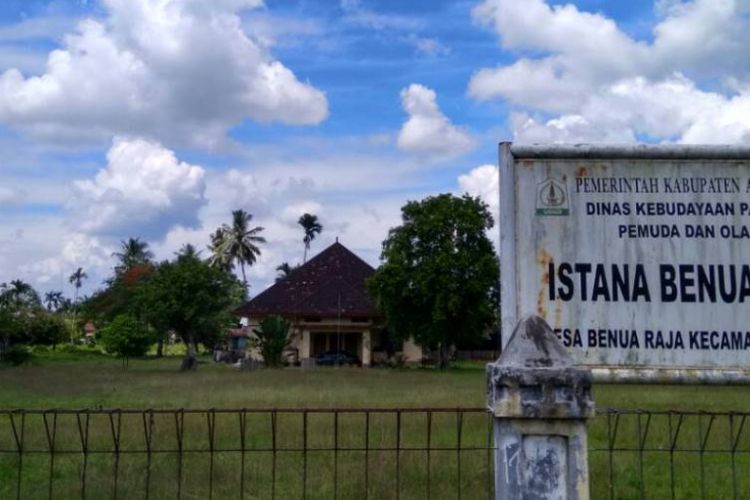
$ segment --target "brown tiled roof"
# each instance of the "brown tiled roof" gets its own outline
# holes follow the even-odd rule
[[[287,316],[310,316],[373,317],[378,315],[373,301],[366,286],[366,281],[376,270],[341,244],[336,242],[294,271],[287,277],[268,288],[236,311],[240,315],[249,317],[276,314]]]

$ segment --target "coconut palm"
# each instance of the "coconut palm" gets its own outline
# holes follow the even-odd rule
[[[211,242],[208,246],[208,250],[212,253],[208,260],[210,265],[228,272],[232,271],[233,265],[232,258],[226,253],[227,246],[225,242],[226,236],[223,228],[219,227],[215,232],[210,235]]]
[[[212,250],[216,261],[226,266],[233,266],[235,262],[240,265],[244,285],[247,290],[247,282],[245,265],[252,266],[261,252],[258,245],[266,242],[265,238],[259,235],[265,228],[258,226],[250,228],[250,222],[254,216],[240,209],[232,212],[232,224],[222,226],[212,237]]]
[[[319,222],[317,216],[305,212],[298,220],[298,224],[303,228],[304,234],[303,240],[304,246],[304,252],[303,263],[306,263],[306,257],[312,241],[316,235],[321,233],[323,228]]]
[[[195,246],[189,243],[183,245],[179,251],[175,253],[178,259],[189,258],[196,259],[200,259],[200,254],[203,253],[199,250],[197,250]]]
[[[126,241],[121,241],[121,251],[111,254],[121,262],[115,269],[118,275],[129,270],[138,265],[149,263],[153,259],[154,255],[149,249],[149,244],[139,238],[130,238]]]
[[[73,285],[75,289],[74,296],[74,303],[78,304],[78,297],[79,291],[82,286],[83,281],[87,279],[88,277],[84,270],[80,266],[75,272],[71,274],[69,278],[69,282]]]
[[[276,270],[279,274],[276,279],[276,283],[290,276],[291,274],[298,266],[290,266],[290,264],[284,261],[281,265],[277,266]]]

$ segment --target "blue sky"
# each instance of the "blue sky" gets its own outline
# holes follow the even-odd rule
[[[186,242],[205,248],[209,235],[237,207],[253,212],[269,240],[260,262],[251,270],[253,291],[272,283],[277,264],[301,261],[302,241],[294,220],[304,211],[317,212],[326,228],[312,250],[317,252],[337,238],[376,265],[381,241],[399,220],[399,207],[408,200],[443,192],[470,192],[497,208],[496,143],[510,139],[521,142],[746,142],[750,128],[748,2],[725,0],[661,0],[552,2],[541,0],[404,1],[386,0],[4,0],[0,8],[0,282],[21,277],[43,290],[68,289],[67,276],[80,265],[90,273],[86,291],[95,290],[112,270],[111,254],[123,239],[140,236],[148,240],[159,258],[168,258]]]

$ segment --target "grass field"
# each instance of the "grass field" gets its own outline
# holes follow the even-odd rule
[[[239,371],[228,365],[214,365],[205,359],[196,373],[178,373],[179,358],[133,360],[125,371],[119,361],[96,353],[52,353],[39,355],[29,366],[0,369],[0,409],[92,408],[369,408],[484,407],[484,363],[465,363],[444,372],[428,369],[296,369]],[[297,450],[303,445],[312,448],[347,448],[354,451],[282,452],[255,451],[246,456],[247,498],[270,498],[273,489],[277,498],[301,497],[304,482],[308,498],[332,498],[335,475],[338,498],[362,498],[365,470],[370,498],[394,498],[397,483],[401,498],[425,498],[429,489],[432,498],[456,498],[459,488],[465,498],[487,497],[491,464],[489,452],[480,449],[461,452],[461,478],[459,483],[457,452],[392,451],[397,434],[395,413],[373,414],[365,429],[364,414],[354,413],[335,416],[333,412],[308,415],[307,430],[300,414],[250,414],[247,421],[247,448],[269,450],[275,428],[276,447]],[[715,419],[707,436],[708,417],[693,416],[685,418],[674,458],[677,498],[701,498],[701,472],[706,479],[708,498],[730,498],[733,489],[730,454],[714,452],[728,447],[730,431],[727,418]],[[637,452],[617,451],[610,470],[608,452],[591,452],[592,498],[607,497],[610,472],[615,483],[615,498],[639,498],[641,476],[645,479],[647,498],[670,497],[669,427],[668,414],[653,417],[645,448],[659,450],[644,453],[642,473]],[[605,385],[594,387],[596,406],[654,410],[750,411],[750,390],[742,387],[718,387]],[[206,498],[210,481],[216,498],[237,497],[241,456],[237,453],[217,453],[210,473],[207,454],[185,454],[180,483],[183,498]],[[152,498],[175,498],[177,458],[170,454],[155,454],[149,467],[144,454],[123,455],[119,468],[118,498],[141,498],[147,483]],[[455,450],[459,438],[463,447],[486,448],[489,428],[486,415],[448,413],[431,416],[431,446]],[[57,455],[54,466],[54,498],[79,497],[83,454]],[[23,455],[22,498],[48,498],[49,454]],[[87,456],[87,497],[109,498],[112,486],[113,454]],[[426,440],[426,412],[401,414],[400,447],[421,448]],[[240,440],[237,414],[216,414],[214,447],[230,448]],[[207,414],[185,416],[186,447],[209,449]],[[13,453],[0,454],[0,498],[14,498],[19,461]],[[739,441],[735,464],[742,498],[750,497],[749,429]],[[153,417],[153,449],[175,447],[174,413]],[[59,417],[58,449],[80,450],[80,437],[75,414]],[[142,414],[122,417],[122,446],[144,449]],[[112,447],[108,416],[101,415],[90,417],[91,449]],[[615,448],[637,448],[637,415],[622,417]],[[28,415],[25,424],[27,447],[46,448],[43,421],[40,415]],[[590,448],[607,448],[608,421],[601,415],[591,423]],[[0,449],[13,450],[14,443],[9,417],[0,415]],[[682,449],[696,449],[703,442],[706,451],[702,459],[698,453],[681,453]],[[363,455],[365,434],[369,446],[386,450]],[[274,460],[277,477],[272,477]]]

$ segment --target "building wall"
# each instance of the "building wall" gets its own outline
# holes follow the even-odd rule
[[[334,335],[338,332],[346,332],[345,335],[351,335],[354,331],[359,336],[356,354],[364,366],[371,366],[373,358],[373,346],[377,344],[377,330],[374,329],[375,325],[370,321],[365,322],[353,321],[349,318],[321,318],[321,321],[299,321],[290,327],[290,334],[291,340],[290,347],[298,352],[298,359],[304,366],[313,356],[313,334],[317,332]],[[405,341],[402,354],[406,362],[410,364],[419,364],[422,360],[422,348],[412,341]],[[250,347],[247,352],[247,357],[262,362],[262,357],[256,347]],[[251,331],[259,327],[259,321],[249,318],[248,323]]]

